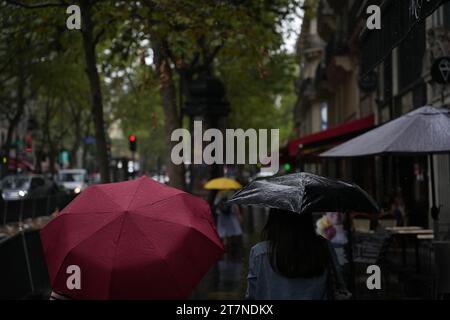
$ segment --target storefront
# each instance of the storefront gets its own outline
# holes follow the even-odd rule
[[[336,177],[357,183],[370,192],[374,190],[374,160],[370,158],[340,159],[324,159],[319,157],[320,154],[369,130],[375,127],[375,119],[373,115],[365,118],[356,120],[313,134],[289,142],[287,151],[290,158],[295,158],[295,166],[298,171],[304,171],[332,177]]]
[[[379,124],[387,122],[423,105],[445,106],[444,93],[440,98],[440,93],[445,91],[442,86],[436,86],[430,77],[431,65],[438,57],[450,55],[445,44],[446,33],[450,31],[450,0],[385,0],[383,1],[368,1],[381,6],[381,30],[365,30],[361,33],[360,40],[362,51],[361,76],[374,72],[380,77],[377,100],[378,104]],[[390,202],[388,195],[400,193],[409,207],[412,223],[421,225],[432,219],[426,215],[429,211],[431,180],[429,175],[430,165],[425,157],[380,157],[377,161],[377,193],[381,202]],[[448,201],[450,173],[448,156],[434,156],[435,178],[435,185],[438,195],[437,201],[441,208],[441,223],[450,223],[450,202]],[[433,34],[439,34],[439,38],[433,39]],[[434,45],[439,50],[434,50]]]

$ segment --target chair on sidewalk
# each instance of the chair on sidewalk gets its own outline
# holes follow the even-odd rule
[[[382,231],[377,231],[377,232],[363,236],[364,235],[359,235],[356,239],[355,249],[356,249],[354,260],[356,263],[369,264],[376,264],[383,260],[388,249],[392,238],[390,234],[386,232]]]
[[[389,276],[387,271],[388,265],[386,261],[386,257],[392,238],[390,233],[386,232],[382,228],[373,233],[359,233],[355,240],[354,262],[359,274],[363,274],[363,278],[366,277],[366,270],[369,265],[378,265],[382,270],[382,291],[369,292],[364,290],[366,295],[369,294],[371,299],[385,298],[386,290],[389,286]]]
[[[450,241],[450,223],[444,223],[440,222],[439,225],[439,231],[437,235],[438,239],[442,240],[443,241]]]
[[[368,214],[362,213],[353,213],[352,215],[353,227],[356,232],[363,233],[370,233],[371,229],[372,220],[372,216]]]
[[[383,214],[379,216],[377,221],[379,226],[383,227],[384,228],[391,228],[396,227],[398,226],[398,222],[394,215],[387,213],[388,214]]]

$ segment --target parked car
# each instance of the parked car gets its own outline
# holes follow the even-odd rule
[[[14,200],[18,200],[32,198],[44,197],[55,194],[59,191],[55,183],[41,175],[31,174],[21,174],[19,175],[11,175],[4,178],[1,182],[2,198],[7,201]]]
[[[66,192],[71,193],[78,194],[82,192],[83,190],[87,188],[88,184],[88,175],[86,169],[63,169],[58,172],[58,176],[57,180],[58,182]]]
[[[163,184],[165,184],[169,183],[170,179],[167,175],[154,175],[153,174],[152,179],[159,182]]]

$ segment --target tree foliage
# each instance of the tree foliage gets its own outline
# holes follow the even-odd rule
[[[20,65],[26,62],[33,80],[26,83],[27,91],[36,93],[32,100],[41,129],[40,150],[47,152],[50,141],[60,141],[61,146],[74,150],[82,146],[80,139],[87,134],[92,134],[92,119],[99,137],[99,124],[119,124],[123,132],[122,141],[112,141],[115,152],[126,154],[126,137],[132,133],[139,136],[139,152],[148,169],[154,169],[159,159],[167,161],[170,148],[167,139],[168,129],[181,125],[181,106],[188,82],[203,74],[213,74],[224,82],[232,111],[228,123],[228,127],[251,128],[281,128],[282,139],[286,140],[291,132],[290,116],[293,100],[293,84],[296,64],[292,56],[282,50],[281,25],[296,11],[303,1],[297,0],[211,0],[73,1],[85,9],[89,8],[90,35],[86,39],[86,15],[84,19],[82,32],[65,30],[65,7],[62,1],[52,2],[2,1],[2,27],[0,53],[2,60],[0,82],[0,110],[13,110],[11,100]],[[98,107],[104,112],[103,120],[99,121]],[[95,72],[101,86],[96,86]],[[90,63],[86,57],[93,52]],[[44,138],[44,128],[50,133]],[[102,99],[94,101],[99,93]],[[161,73],[163,64],[166,72]],[[44,123],[49,115],[50,122]],[[31,11],[30,7],[39,7]]]

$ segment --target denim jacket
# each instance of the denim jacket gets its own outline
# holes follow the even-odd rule
[[[322,300],[326,299],[327,291],[327,273],[325,272],[322,276],[314,278],[304,278],[290,279],[282,276],[274,271],[270,263],[268,255],[268,242],[260,242],[251,249],[249,261],[248,283],[246,299],[253,300]]]

